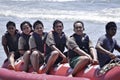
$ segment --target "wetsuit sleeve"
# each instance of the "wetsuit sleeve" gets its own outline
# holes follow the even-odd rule
[[[29,45],[30,49],[36,48],[36,45],[35,40],[33,36],[30,36],[29,41]]]
[[[67,45],[69,49],[73,50],[74,48],[78,47],[78,46],[74,40],[73,38],[68,38],[68,40]]]
[[[55,42],[53,36],[51,31],[50,34],[49,32],[46,40],[46,43],[48,46],[55,45]]]
[[[97,42],[97,44],[100,43],[98,44],[103,45],[104,44],[103,41],[104,43],[104,38],[102,37],[100,37]]]
[[[89,38],[89,48],[94,48],[94,47],[91,40]]]
[[[25,42],[23,38],[21,37],[20,36],[18,43],[18,48],[19,50],[23,50],[24,48],[24,42]]]

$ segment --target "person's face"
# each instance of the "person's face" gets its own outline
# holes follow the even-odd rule
[[[43,29],[43,26],[41,24],[37,24],[39,25],[36,25],[35,29],[33,30],[40,35],[42,35],[44,27]]]
[[[79,35],[83,34],[84,28],[82,24],[80,23],[76,23],[74,27],[74,29],[75,33]]]
[[[30,26],[26,23],[25,23],[22,28],[24,34],[30,34],[31,30]]]
[[[108,33],[111,37],[115,35],[116,33],[117,28],[115,27],[111,27],[108,31]]]
[[[54,28],[54,32],[55,31],[59,34],[61,34],[63,30],[63,26],[62,23],[57,23]]]
[[[11,25],[9,27],[8,25],[7,31],[12,35],[16,34],[15,33],[15,29],[16,30],[15,26]]]

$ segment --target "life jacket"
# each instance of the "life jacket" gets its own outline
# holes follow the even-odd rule
[[[43,32],[43,39],[39,36],[40,35],[34,32],[33,34],[32,34],[35,40],[36,45],[37,47],[36,46],[37,50],[38,50],[43,53],[46,51],[44,51],[45,45],[44,47],[46,39],[48,33],[47,32]]]
[[[20,32],[19,34],[18,30],[16,30],[15,35],[16,39],[14,41],[13,39],[9,33],[7,32],[5,33],[5,37],[7,41],[7,45],[9,49],[9,52],[13,51],[18,52],[18,40],[20,36]]]
[[[62,33],[62,37],[60,38],[58,34],[59,33],[57,33],[54,31],[52,31],[53,37],[54,37],[55,45],[61,52],[64,52],[66,44],[66,37],[63,31]],[[52,51],[50,47],[47,46],[46,50],[47,48],[46,53],[50,53]]]
[[[75,41],[79,47],[81,49],[87,53],[90,54],[89,43],[89,39],[88,35],[84,34],[84,37],[82,37],[76,34],[74,34],[70,37],[72,37],[76,40]],[[69,57],[72,58],[76,56],[79,56],[79,54],[78,54],[72,50],[69,50]]]
[[[29,50],[29,39],[31,35],[27,35],[23,33],[22,32],[21,37],[23,37],[25,41],[25,44],[23,49],[26,50],[24,51]]]

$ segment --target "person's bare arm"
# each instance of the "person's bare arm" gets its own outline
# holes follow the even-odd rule
[[[103,48],[100,44],[101,43],[97,43],[96,48],[99,52],[105,54],[109,55],[112,59],[116,58],[116,56],[114,54],[107,50]]]
[[[2,36],[2,42],[3,48],[7,57],[9,56],[9,53],[7,45],[7,41],[5,37],[6,36]]]

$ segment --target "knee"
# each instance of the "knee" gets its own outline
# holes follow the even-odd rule
[[[58,57],[59,55],[60,54],[56,51],[53,51],[51,54],[52,57]]]
[[[90,60],[87,56],[83,56],[83,58],[82,59],[87,62],[91,61]]]
[[[39,52],[37,51],[33,51],[31,55],[33,57],[39,56]]]
[[[29,56],[31,54],[31,50],[30,52],[29,50],[25,52],[24,57]]]
[[[30,55],[31,53],[31,51],[29,50],[27,51],[26,51],[24,55]]]

